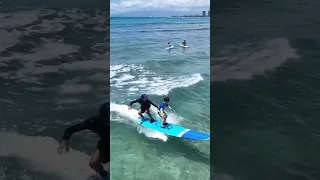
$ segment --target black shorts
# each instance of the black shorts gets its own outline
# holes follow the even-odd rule
[[[140,107],[141,113],[144,113],[145,111],[150,109],[151,105],[150,104],[148,105],[144,105]]]
[[[101,140],[99,140],[97,147],[97,148],[99,151],[101,162],[104,164],[108,163],[110,160],[110,149],[109,142],[105,142]]]

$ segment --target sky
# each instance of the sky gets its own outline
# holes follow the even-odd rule
[[[110,10],[111,15],[116,14],[125,13],[135,11],[139,11],[148,9],[149,10],[164,10],[169,11],[167,10],[174,11],[201,11],[199,12],[200,14],[202,10],[208,11],[210,6],[210,0],[110,0]]]

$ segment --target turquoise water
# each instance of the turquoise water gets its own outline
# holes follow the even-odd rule
[[[169,116],[168,121],[185,127],[203,132],[210,133],[210,104],[210,78],[210,63],[209,59],[210,53],[210,25],[209,18],[111,18],[110,33],[110,77],[111,97],[111,160],[111,179],[119,179],[123,178],[147,180],[154,179],[168,179],[172,180],[179,179],[191,180],[198,179],[204,180],[209,178],[210,141],[191,141],[173,137],[169,137],[163,134],[147,129],[136,124],[135,121],[138,105],[134,106],[133,110],[129,111],[127,106],[130,101],[139,97],[141,93],[147,93],[154,103],[160,104],[165,95],[170,96],[170,105],[174,111],[166,110]],[[183,49],[178,45],[185,39],[191,48]],[[176,47],[170,50],[165,49],[168,42]],[[153,117],[158,118],[153,108]]]

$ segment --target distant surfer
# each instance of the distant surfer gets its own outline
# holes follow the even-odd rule
[[[167,115],[164,110],[167,106],[170,110],[171,109],[169,105],[169,97],[165,97],[163,102],[159,105],[158,109],[159,111],[158,110],[158,114],[162,119],[162,123],[161,127],[164,128],[166,123]]]
[[[151,106],[152,105],[157,108],[158,108],[158,106],[154,104],[154,103],[149,100],[146,94],[142,94],[139,98],[130,102],[129,106],[129,110],[133,109],[131,108],[132,104],[137,103],[139,103],[141,106],[139,112],[138,110],[138,115],[142,118],[143,118],[145,117],[141,114],[145,113],[150,117],[150,121],[151,123],[155,121],[154,120],[149,110]]]
[[[110,159],[110,103],[104,103],[100,108],[100,114],[92,117],[77,124],[70,126],[65,130],[61,144],[58,149],[58,153],[62,154],[63,153],[67,153],[69,150],[69,139],[73,133],[85,130],[89,130],[97,134],[101,138],[98,142],[97,148],[95,152],[93,153],[89,162],[89,166],[93,169],[103,178],[110,178],[108,172],[103,168],[102,163],[104,164],[109,163]]]
[[[181,45],[186,46],[187,46],[186,40],[184,40]]]
[[[170,48],[171,46],[170,42],[169,41],[167,47]]]

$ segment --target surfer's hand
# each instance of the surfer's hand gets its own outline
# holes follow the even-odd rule
[[[131,110],[132,108],[133,107],[129,107],[128,110]]]
[[[69,151],[69,147],[68,140],[63,140],[60,145],[58,149],[58,152],[59,154],[66,153]]]

